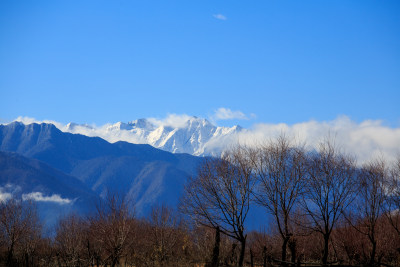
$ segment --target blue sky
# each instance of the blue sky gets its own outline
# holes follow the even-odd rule
[[[0,121],[9,121],[21,116],[67,122],[104,124],[108,122],[127,121],[144,117],[164,117],[171,113],[192,115],[209,118],[220,108],[236,112],[237,119],[218,121],[222,125],[240,124],[246,127],[256,123],[294,123],[312,120],[329,121],[345,114],[355,121],[380,120],[392,127],[400,126],[400,1],[394,1],[211,1],[41,1],[0,1]]]

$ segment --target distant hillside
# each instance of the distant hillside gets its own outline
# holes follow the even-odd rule
[[[72,211],[83,214],[86,213],[92,209],[97,200],[97,194],[87,187],[83,182],[72,176],[63,173],[38,160],[24,157],[16,153],[10,152],[0,152],[0,196],[1,200],[6,200],[11,197],[19,199],[32,200],[36,200],[41,214],[48,222],[57,219],[57,217]]]
[[[21,123],[16,122],[6,125],[0,125],[0,150],[16,152],[26,157],[37,159],[64,173],[77,178],[101,197],[108,190],[122,193],[136,204],[136,210],[139,214],[145,212],[153,203],[164,202],[171,205],[176,205],[184,183],[189,175],[194,174],[196,168],[202,159],[186,154],[174,154],[156,149],[148,145],[137,145],[124,142],[110,143],[98,137],[89,137],[77,134],[64,133],[51,124],[35,124],[25,125]]]

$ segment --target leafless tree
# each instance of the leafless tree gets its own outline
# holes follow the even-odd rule
[[[127,256],[125,262],[125,266],[154,266],[154,262],[152,242],[151,237],[151,226],[150,226],[147,218],[139,219],[135,218],[130,221],[130,232],[128,238],[132,242],[129,242],[126,248],[126,254]]]
[[[353,227],[359,232],[367,237],[371,245],[370,257],[369,262],[370,266],[374,266],[376,263],[377,241],[377,226],[378,220],[383,216],[386,195],[387,169],[385,162],[381,159],[378,159],[365,164],[358,172],[358,177],[357,196],[352,206],[352,209],[349,214],[351,216],[346,216]]]
[[[31,216],[29,230],[25,233],[28,233],[23,237],[20,249],[22,258],[20,262],[22,262],[24,266],[28,267],[37,265],[37,259],[39,255],[38,247],[39,247],[41,242],[42,236],[42,224],[36,211],[33,211]]]
[[[205,159],[198,172],[196,177],[190,179],[184,190],[184,196],[182,200],[182,211],[190,216],[200,223],[218,229],[223,233],[240,242],[241,247],[238,265],[243,266],[246,242],[245,223],[250,206],[252,189],[254,184],[251,164],[245,153],[243,148],[238,148],[224,154],[221,158],[209,158]]]
[[[74,214],[71,215],[60,220],[57,226],[56,232],[55,243],[57,250],[57,254],[59,261],[63,263],[63,266],[69,266],[73,267],[78,266],[82,266],[84,263],[84,253],[86,244],[85,235],[86,225],[82,218]]]
[[[295,205],[297,205],[303,189],[306,175],[306,154],[302,146],[296,146],[291,143],[287,136],[281,135],[277,139],[255,149],[255,153],[250,157],[253,161],[255,173],[259,182],[258,190],[255,191],[256,202],[266,209],[274,218],[280,235],[282,239],[281,261],[286,261],[286,251],[289,240],[292,240],[291,244],[292,260],[295,260],[295,247],[294,230],[291,225],[294,213]]]
[[[337,147],[329,140],[325,140],[319,144],[318,150],[309,156],[307,172],[307,186],[301,202],[305,214],[311,223],[305,226],[321,234],[323,238],[323,249],[322,262],[325,266],[328,260],[330,236],[335,225],[341,217],[344,211],[354,199],[354,193],[356,189],[355,178],[355,160],[351,157],[343,153],[339,152]]]
[[[32,255],[35,250],[37,242],[35,242],[39,239],[41,232],[41,225],[38,218],[36,207],[32,202],[11,199],[4,202],[0,202],[0,234],[2,243],[4,243],[7,248],[6,263],[7,266],[14,266],[18,263],[14,255],[18,251],[21,255],[25,266],[33,265]]]
[[[99,238],[97,235],[99,231],[97,223],[97,220],[95,216],[89,216],[85,221],[87,225],[84,232],[85,246],[86,255],[85,256],[88,265],[93,267],[96,266],[100,266],[103,262],[103,258],[102,245],[100,241],[99,243]]]
[[[161,266],[167,266],[172,261],[178,263],[183,253],[182,253],[185,246],[184,241],[184,235],[183,222],[175,212],[170,208],[164,205],[159,206],[154,206],[151,211],[149,223],[150,225],[150,234],[149,238],[153,249],[154,260]]]
[[[97,206],[97,213],[94,217],[90,218],[91,232],[92,240],[100,245],[104,257],[103,262],[113,267],[119,264],[120,260],[124,255],[126,248],[132,240],[127,239],[131,231],[131,220],[134,218],[129,209],[128,203],[118,194],[112,194],[108,193],[104,201],[100,202]]]
[[[248,241],[249,245],[248,245],[250,253],[250,266],[261,266],[266,267],[268,262],[268,259],[270,259],[272,255],[271,256],[272,245],[273,243],[270,236],[264,231],[261,232],[257,231],[253,231],[248,234]]]
[[[388,188],[389,188],[387,195],[386,201],[387,205],[387,209],[385,213],[390,223],[400,237],[400,179],[400,156],[399,154],[390,171],[389,178],[389,184]]]
[[[215,252],[216,247],[215,246],[215,231],[212,227],[206,226],[199,224],[197,224],[187,228],[188,232],[188,236],[187,245],[190,248],[187,252],[192,262],[200,264],[206,262],[205,266],[210,266],[212,262],[208,262],[210,259],[210,251]],[[232,238],[224,235],[220,235],[218,243],[218,258],[220,262],[230,257],[231,253],[232,242]],[[217,266],[220,266],[218,261],[216,262]]]

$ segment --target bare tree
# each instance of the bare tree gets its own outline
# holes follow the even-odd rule
[[[64,266],[82,266],[84,262],[84,256],[83,256],[86,246],[85,241],[85,233],[86,227],[85,223],[81,218],[73,214],[60,220],[57,226],[56,232],[55,243],[57,250],[57,256],[59,257],[59,261],[62,262]]]
[[[385,213],[390,223],[400,237],[400,212],[399,214],[400,208],[400,155],[398,155],[397,158],[390,171],[388,191],[386,195],[386,199],[387,209]]]
[[[370,266],[374,266],[376,264],[377,240],[377,226],[378,220],[383,216],[386,194],[385,190],[387,177],[387,169],[385,163],[382,159],[375,160],[363,165],[363,166],[358,172],[358,185],[357,196],[352,207],[353,208],[350,212],[350,216],[346,216],[353,227],[359,232],[367,237],[371,245],[371,249],[369,257],[369,262]]]
[[[164,205],[159,206],[154,206],[151,211],[149,223],[151,228],[149,237],[153,250],[154,260],[162,266],[169,266],[170,261],[178,262],[183,253],[181,253],[184,246],[183,237],[184,237],[183,224],[178,215],[170,208]]]
[[[119,264],[121,258],[124,254],[126,248],[132,240],[128,240],[131,230],[131,221],[134,217],[130,212],[128,204],[120,195],[108,193],[105,200],[97,206],[97,213],[94,217],[90,218],[91,230],[92,239],[99,244],[105,257],[103,261],[113,267]]]
[[[248,245],[250,253],[250,266],[259,266],[262,264],[263,267],[267,266],[268,259],[272,258],[271,257],[271,252],[272,248],[271,247],[272,243],[271,238],[265,231],[261,232],[255,231],[253,231],[248,234],[248,241],[249,245]]]
[[[99,266],[103,263],[102,250],[102,245],[100,241],[99,243],[99,236],[97,236],[97,235],[99,231],[96,216],[91,216],[93,217],[88,217],[85,221],[87,225],[86,226],[84,233],[85,245],[85,249],[86,253],[85,257],[88,263],[88,265],[93,267],[95,266]]]
[[[198,263],[202,263],[207,262],[206,265],[204,266],[220,266],[219,262],[229,257],[228,254],[230,255],[232,244],[232,239],[229,237],[224,235],[220,235],[215,238],[215,234],[221,232],[215,232],[215,229],[211,227],[198,224],[190,228],[189,237],[190,238],[188,244],[190,248],[189,252],[192,261]],[[210,252],[212,251],[211,262],[206,261],[210,260]],[[212,261],[214,256],[216,257],[215,262]]]
[[[23,262],[23,265],[27,267],[37,265],[37,259],[39,255],[38,248],[40,245],[42,237],[42,224],[40,221],[36,208],[36,206],[29,202],[28,207],[30,220],[29,218],[29,225],[26,230],[26,235],[23,236],[20,248],[20,253],[22,257],[21,262]]]
[[[292,240],[291,245],[292,261],[295,261],[295,249],[294,230],[291,225],[294,213],[295,205],[297,205],[302,192],[306,175],[306,155],[303,147],[293,145],[286,136],[281,135],[274,141],[272,141],[261,147],[256,149],[254,155],[250,157],[253,161],[255,173],[259,183],[258,190],[255,192],[256,202],[266,209],[269,214],[273,215],[280,235],[282,239],[281,261],[286,261],[286,251],[289,240]]]
[[[35,243],[32,241],[35,240],[40,236],[41,228],[38,218],[36,208],[32,202],[24,202],[20,200],[11,199],[5,202],[0,202],[0,233],[2,241],[7,247],[6,264],[8,266],[15,266],[17,263],[15,257],[15,252],[18,250],[23,252],[25,260],[24,264],[28,266],[31,265],[32,261],[30,257],[34,249]]]
[[[254,183],[252,175],[252,168],[249,159],[247,158],[243,148],[238,148],[224,154],[221,158],[209,158],[205,159],[198,172],[196,177],[190,179],[184,190],[184,196],[182,200],[182,211],[191,216],[199,223],[205,225],[218,229],[226,235],[239,241],[241,245],[239,260],[239,266],[243,266],[246,242],[246,236],[244,224],[250,207],[251,195]]]
[[[339,152],[332,142],[325,140],[319,144],[318,151],[311,154],[308,161],[307,182],[307,186],[301,202],[305,213],[311,223],[305,226],[321,234],[323,238],[323,249],[322,262],[325,266],[328,260],[330,236],[335,225],[341,217],[343,212],[350,204],[354,198],[355,186],[355,163],[353,158],[349,156]]]

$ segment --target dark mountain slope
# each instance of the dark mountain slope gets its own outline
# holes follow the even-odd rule
[[[137,145],[124,142],[119,142],[112,144],[100,138],[60,132],[53,124],[35,124],[25,125],[21,123],[16,122],[6,125],[0,125],[0,150],[17,152],[27,157],[38,159],[61,171],[78,178],[101,196],[108,190],[125,194],[137,204],[137,211],[141,212],[147,210],[149,206],[157,202],[165,202],[172,205],[177,203],[182,187],[188,176],[193,174],[202,159],[186,154],[174,154],[157,149],[147,145]]]
[[[10,194],[15,198],[30,198],[34,197],[37,201],[41,215],[46,218],[47,222],[51,221],[62,215],[71,211],[84,214],[91,210],[97,199],[97,195],[83,183],[75,177],[65,174],[60,171],[55,169],[44,163],[37,160],[24,157],[16,153],[10,152],[0,152],[0,179],[1,193]]]

